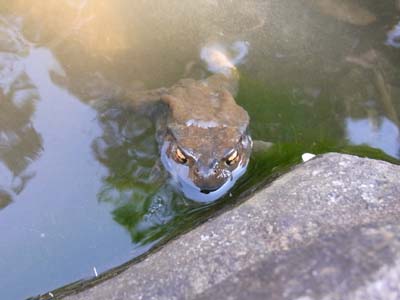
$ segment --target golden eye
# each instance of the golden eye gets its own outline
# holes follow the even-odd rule
[[[234,150],[232,154],[230,154],[228,158],[226,160],[226,164],[230,166],[237,162],[237,161],[239,158],[239,156],[237,150]]]
[[[178,147],[175,152],[175,159],[178,163],[185,164],[187,162],[187,158],[186,157],[183,153]]]

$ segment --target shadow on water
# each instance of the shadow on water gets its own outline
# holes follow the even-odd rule
[[[205,1],[200,7],[193,1],[67,1],[51,0],[39,2],[18,0],[8,4],[0,4],[0,153],[0,237],[0,277],[5,278],[0,284],[3,295],[11,300],[46,291],[100,273],[99,277],[52,291],[56,297],[72,293],[112,276],[172,238],[203,222],[209,217],[240,203],[255,191],[299,163],[304,152],[318,154],[335,151],[400,163],[399,119],[400,75],[398,50],[384,45],[386,34],[396,23],[392,3],[377,3],[373,1],[307,1]],[[229,44],[237,40],[246,40],[251,44],[247,61],[240,67],[241,79],[237,101],[250,113],[252,139],[273,142],[273,147],[253,154],[247,172],[227,196],[214,203],[199,205],[176,192],[157,162],[159,158],[154,126],[147,118],[118,106],[115,101],[121,91],[167,86],[194,73],[192,66],[199,65],[199,50],[206,42],[213,41]],[[199,67],[194,78],[206,76],[206,71]],[[38,299],[51,299],[50,294],[44,294]]]

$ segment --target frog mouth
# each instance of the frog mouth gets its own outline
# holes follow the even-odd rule
[[[212,192],[217,191],[220,187],[212,189],[200,189],[200,192],[204,194],[208,194]]]

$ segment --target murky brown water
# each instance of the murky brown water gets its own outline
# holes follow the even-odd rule
[[[400,18],[400,12],[394,1],[311,0],[181,1],[126,1],[65,0],[27,1],[0,2],[0,298],[14,300],[40,294],[77,280],[94,276],[144,253],[161,241],[191,226],[217,209],[234,202],[240,194],[248,192],[271,175],[299,161],[303,152],[343,151],[397,162],[400,158],[400,47],[396,26]],[[228,196],[214,204],[200,205],[186,199],[174,191],[164,176],[154,176],[153,168],[158,157],[153,125],[148,119],[120,108],[116,100],[122,91],[168,86],[185,77],[202,78],[208,74],[198,58],[201,47],[212,41],[229,45],[238,40],[249,41],[249,53],[244,64],[239,66],[241,77],[238,101],[250,113],[252,138],[272,142],[276,145],[268,152],[254,155],[247,173]]]

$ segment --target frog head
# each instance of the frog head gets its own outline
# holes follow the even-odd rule
[[[214,126],[216,127],[197,126],[195,124],[188,126],[180,127],[169,130],[161,148],[161,155],[162,161],[165,167],[172,176],[174,181],[186,197],[201,202],[207,202],[216,200],[228,192],[239,178],[245,173],[249,160],[251,151],[252,143],[250,136],[246,132],[242,132],[234,127]]]

